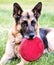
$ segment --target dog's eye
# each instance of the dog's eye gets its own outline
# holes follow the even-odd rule
[[[31,22],[32,27],[33,25],[34,27],[36,23],[33,19]]]
[[[28,22],[26,20],[22,22],[21,26],[26,27],[24,26],[28,26]]]

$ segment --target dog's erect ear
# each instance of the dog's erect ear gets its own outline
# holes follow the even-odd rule
[[[41,13],[42,7],[42,3],[40,1],[32,10],[33,13],[37,16],[38,14],[38,17]]]
[[[21,16],[21,15],[23,11],[22,9],[18,3],[14,3],[13,6],[13,17],[15,14],[16,18],[17,16]]]

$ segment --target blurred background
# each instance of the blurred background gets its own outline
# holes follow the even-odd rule
[[[32,10],[32,9],[38,2],[42,2],[43,6],[42,7],[41,17],[40,15],[39,20],[40,25],[39,23],[40,27],[54,27],[54,0],[0,0],[0,60],[5,51],[6,44],[8,37],[8,32],[13,24],[13,22],[14,20],[12,15],[13,11],[13,3],[16,2],[20,4],[23,10],[28,10],[26,9],[31,10]],[[47,54],[47,53],[43,55],[39,60],[34,62],[28,63],[28,65],[54,65],[54,53],[51,53]],[[20,61],[17,59],[15,60],[14,58],[13,61],[9,61],[6,65],[15,65]]]

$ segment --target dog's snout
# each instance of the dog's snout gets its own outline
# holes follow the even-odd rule
[[[36,35],[34,33],[30,33],[29,35],[29,39],[34,39],[32,38]]]
[[[26,31],[24,31],[25,33],[24,32],[24,37],[28,39],[33,39],[35,36],[35,30],[33,26],[29,25]]]
[[[31,35],[30,34],[29,39],[33,39],[34,35]]]
[[[33,26],[29,26],[28,29],[29,39],[33,39],[33,38],[35,35],[34,31],[34,27]]]
[[[33,32],[34,30],[33,26],[29,26],[28,28],[30,32]]]

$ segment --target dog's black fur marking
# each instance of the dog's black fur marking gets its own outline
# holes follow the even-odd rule
[[[41,31],[39,33],[44,43],[44,48],[48,48],[48,42],[46,36],[48,32],[48,31],[41,28],[39,30]]]
[[[19,16],[15,18],[16,24],[17,26],[19,19],[20,21],[21,16],[22,15],[17,15]]]
[[[24,37],[23,32],[24,31],[20,30],[21,35]]]
[[[38,17],[35,13],[34,16],[38,22]]]
[[[30,17],[29,13],[27,11],[27,17],[29,20]]]

